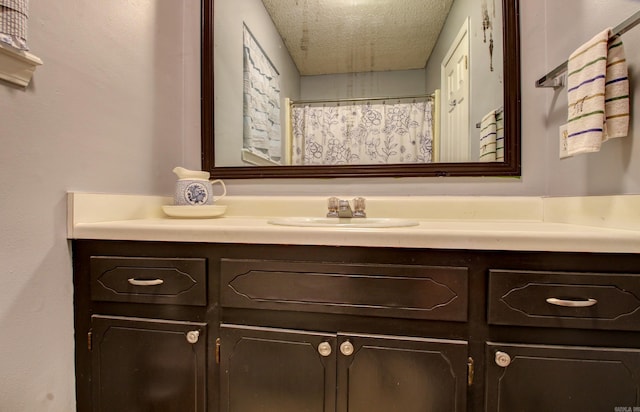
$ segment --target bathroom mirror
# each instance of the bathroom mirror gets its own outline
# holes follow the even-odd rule
[[[367,0],[346,1],[351,7],[347,12],[353,19],[349,24],[341,23],[333,29],[320,29],[312,24],[328,12],[330,20],[337,20],[336,11],[327,8],[331,2],[321,0],[239,0],[232,2],[217,0],[202,0],[202,168],[218,178],[392,177],[415,176],[520,176],[520,71],[518,15],[518,0],[434,0],[432,9],[440,12],[441,16],[430,16],[428,26],[438,28],[436,33],[422,33],[410,38],[402,26],[407,20],[425,0],[377,0],[372,3],[392,2],[400,14],[377,13],[366,7]],[[294,114],[286,98],[299,102],[299,106],[356,106],[369,109],[380,102],[395,111],[395,103],[414,103],[425,96],[432,104],[429,114],[436,120],[428,128],[435,138],[428,142],[428,156],[406,155],[403,144],[388,143],[384,135],[392,126],[379,125],[375,141],[374,157],[366,162],[350,162],[339,156],[333,156],[330,163],[305,163],[312,147],[310,142],[295,145],[294,131],[305,118],[303,114]],[[263,118],[256,120],[247,114],[248,102],[256,101],[247,92],[247,84],[254,88],[262,87],[265,81],[251,78],[249,61],[261,61],[257,71],[278,80],[276,87],[266,86],[277,93],[270,101],[278,101],[268,131],[281,130],[275,134],[277,144],[266,142],[264,136],[253,137],[262,153],[247,145],[247,130],[254,129],[253,123],[266,122]],[[326,34],[334,32],[340,37],[329,42],[330,47],[315,54],[325,55],[354,35],[356,25],[367,32],[365,46],[351,46],[346,58],[330,56],[329,62],[342,62],[352,69],[363,61],[370,65],[347,74],[344,67],[332,68],[316,73],[309,72],[300,59],[322,45],[312,37],[316,31]],[[486,130],[485,122],[489,114],[496,114],[502,122],[503,156],[482,162],[481,130]],[[402,47],[392,46],[399,53],[390,60],[405,61],[401,52],[418,58],[418,65],[399,67],[381,66],[382,54],[391,47],[384,44],[378,52],[376,41],[394,36],[382,30],[392,27],[405,40]],[[446,64],[452,61],[469,70],[467,98],[463,99],[455,96]],[[344,114],[332,115],[346,125],[333,131],[331,136],[341,140],[364,127],[346,119]],[[456,134],[463,143],[462,157],[447,149],[450,136]],[[424,154],[422,133],[409,138],[408,146],[419,146]],[[465,105],[466,121],[445,114]],[[416,46],[427,42],[427,36],[436,39],[426,52]],[[468,41],[469,50],[459,58],[458,45]],[[271,10],[274,4],[286,4],[285,11]],[[382,157],[380,152],[400,154],[400,158]],[[318,82],[325,77],[333,80],[330,87]],[[393,83],[401,83],[399,91],[388,88]],[[287,19],[297,22],[297,26],[287,28]],[[308,65],[313,68],[324,65],[317,60]],[[287,72],[297,73],[298,80],[291,80]],[[437,38],[446,39],[446,44],[438,44]],[[357,10],[365,11],[365,15],[356,15]],[[261,156],[272,151],[275,156]],[[320,150],[329,151],[329,144]]]

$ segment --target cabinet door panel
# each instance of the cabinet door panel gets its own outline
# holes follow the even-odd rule
[[[259,412],[266,411],[289,412],[335,412],[335,335],[264,328],[221,325],[221,412]],[[321,343],[328,343],[332,351],[326,356],[322,356],[317,349]]]
[[[171,412],[175,411],[188,412],[204,412],[206,395],[206,325],[201,323],[166,321],[145,319],[101,316],[93,315],[92,322],[93,412]],[[187,339],[187,333],[198,331],[197,341],[190,343]]]
[[[440,340],[357,335],[340,335],[339,340],[342,346],[347,341],[354,346],[352,355],[338,354],[338,412],[391,412],[466,411],[467,367],[468,351],[466,342]]]
[[[630,349],[595,348],[503,344],[487,343],[487,357],[486,410],[506,412],[516,411],[529,412],[574,410],[579,411],[613,411],[617,407],[640,406],[640,350]],[[497,352],[508,355],[508,359],[503,355],[503,366],[499,366],[495,356]]]

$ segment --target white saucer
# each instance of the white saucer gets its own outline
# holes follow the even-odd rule
[[[184,206],[180,205],[165,205],[161,207],[165,214],[172,217],[187,218],[207,218],[216,217],[224,214],[227,206],[221,205]]]

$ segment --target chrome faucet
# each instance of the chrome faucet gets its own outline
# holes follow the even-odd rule
[[[343,200],[336,197],[332,197],[328,199],[328,210],[327,217],[348,218],[362,218],[366,217],[365,206],[365,199],[362,197],[353,198],[353,210],[348,200]]]

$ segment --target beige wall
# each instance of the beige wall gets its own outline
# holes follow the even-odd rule
[[[173,185],[172,166],[199,167],[199,1],[110,0],[106,1],[59,0],[31,2],[30,39],[31,51],[45,61],[26,90],[0,85],[0,239],[0,411],[70,412],[74,404],[72,291],[71,258],[65,231],[65,194],[67,190],[170,195]],[[588,39],[603,23],[615,25],[638,7],[635,0],[616,0],[616,8],[601,0],[521,1],[522,47],[523,175],[521,179],[483,178],[325,179],[228,181],[229,194],[293,194],[432,195],[574,195],[640,193],[640,145],[629,139],[607,143],[600,154],[562,161],[557,160],[556,130],[565,114],[563,92],[533,88],[534,81],[563,60],[577,44]],[[624,38],[628,51],[639,48],[639,28]],[[633,76],[638,78],[639,54],[629,52]]]
[[[75,411],[71,258],[65,231],[65,193],[69,190],[128,193],[168,193],[173,185],[172,166],[185,163],[193,165],[199,163],[199,2],[195,0],[114,0],[102,1],[60,0],[56,1],[31,1],[29,43],[33,53],[44,61],[26,90],[0,83],[0,286],[0,410],[10,412]]]

